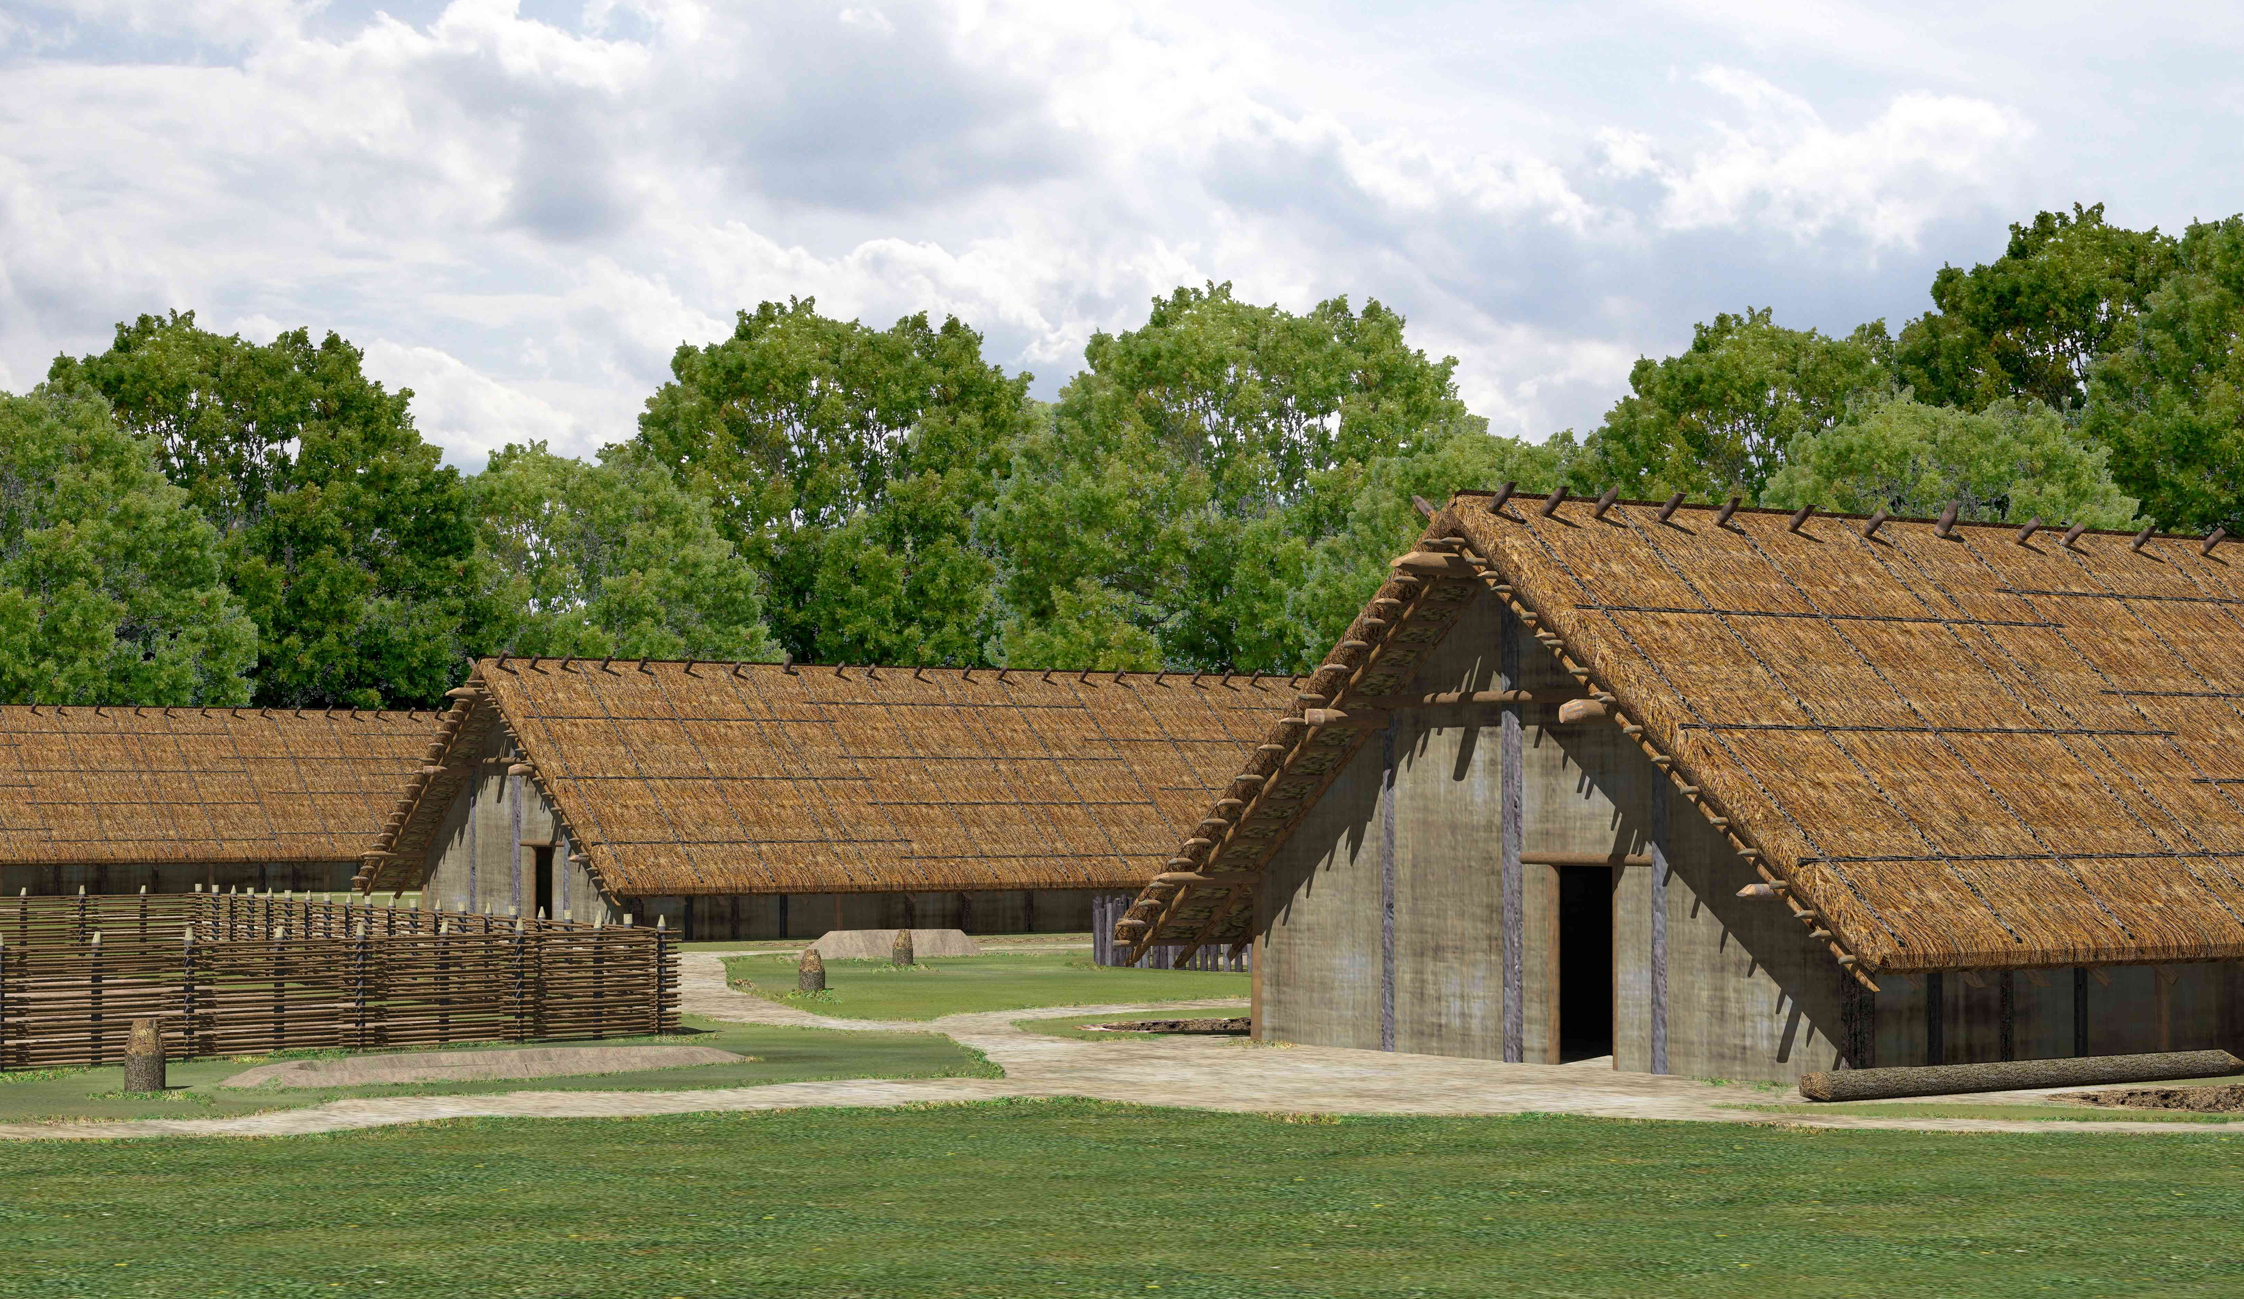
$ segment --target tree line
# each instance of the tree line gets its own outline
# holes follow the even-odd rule
[[[2099,205],[2018,224],[1993,262],[1938,272],[1930,310],[1892,332],[1879,320],[1840,336],[1779,326],[1766,308],[1716,316],[1680,355],[1641,362],[1599,427],[1534,443],[1493,435],[1459,398],[1452,359],[1411,348],[1395,311],[1338,297],[1299,314],[1245,302],[1217,283],[1156,299],[1142,328],[1091,338],[1083,367],[1048,404],[1027,395],[1031,376],[990,364],[967,324],[912,315],[885,329],[823,316],[807,298],[741,312],[730,338],[680,349],[630,436],[581,461],[532,442],[504,447],[474,476],[446,466],[414,426],[410,391],[386,392],[345,339],[294,330],[265,345],[211,333],[180,311],[121,324],[106,352],[56,359],[43,385],[0,399],[0,699],[8,702],[387,707],[434,706],[480,654],[525,654],[1116,669],[1300,670],[1316,663],[1420,526],[1411,499],[1497,485],[1696,499],[1926,516],[1959,499],[1968,519],[2244,530],[2244,217],[2191,225],[2178,237],[2108,225]]]

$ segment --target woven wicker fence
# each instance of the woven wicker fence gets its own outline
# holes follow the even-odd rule
[[[678,943],[662,930],[346,905],[309,898],[211,894],[127,897],[0,899],[0,1071],[121,1062],[132,1020],[156,1018],[169,1059],[308,1048],[373,1049],[468,1042],[614,1038],[675,1031],[678,1011]]]

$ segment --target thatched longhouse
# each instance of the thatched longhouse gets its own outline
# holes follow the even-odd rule
[[[0,707],[0,893],[188,892],[194,887],[335,891],[346,889],[437,730],[434,713],[175,708]]]
[[[2239,1046],[2244,999],[2244,550],[2207,539],[1469,494],[1450,501],[1385,584],[1178,857],[1117,928],[1131,942],[1254,944],[1259,1036],[1311,1043],[1539,1062],[1612,1054],[1619,1069],[1786,1081],[1808,1070]]]
[[[1208,674],[1072,673],[540,658],[482,661],[447,719],[440,754],[407,791],[411,807],[369,857],[359,883],[368,890],[424,889],[427,906],[666,922],[694,938],[814,937],[832,928],[956,927],[979,932],[1085,930],[1094,893],[1133,893],[1149,879],[1298,688],[1295,679]]]

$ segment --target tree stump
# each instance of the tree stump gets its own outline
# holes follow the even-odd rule
[[[898,930],[892,949],[892,964],[900,968],[907,968],[915,964],[911,930],[907,928]]]
[[[124,1069],[124,1090],[131,1093],[160,1093],[166,1089],[165,1061],[156,1019],[147,1018],[133,1020],[126,1050]]]
[[[825,991],[827,985],[822,959],[814,947],[805,947],[798,966],[798,991],[808,993]]]

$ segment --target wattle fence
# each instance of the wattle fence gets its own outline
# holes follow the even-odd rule
[[[303,1048],[374,1049],[470,1042],[616,1038],[676,1031],[678,1011],[678,943],[665,930],[355,905],[304,897],[211,894],[0,898],[0,1071],[121,1062],[133,1019],[157,1019],[167,1058],[261,1054]]]

